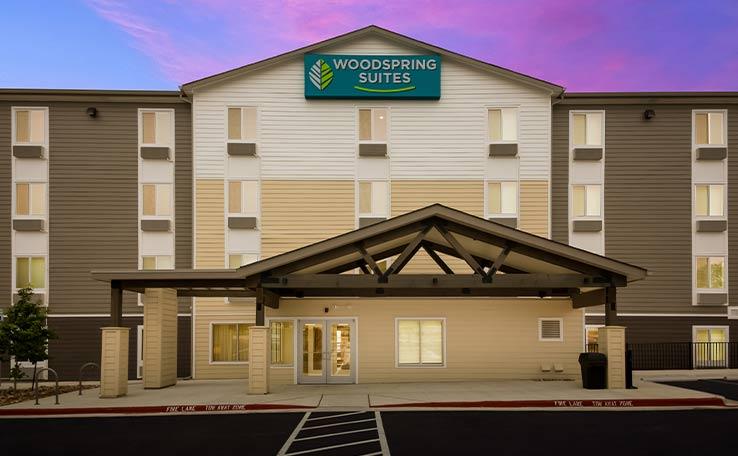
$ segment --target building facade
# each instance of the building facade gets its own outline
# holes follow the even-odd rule
[[[61,336],[49,347],[49,364],[64,378],[75,378],[82,363],[100,360],[99,328],[108,324],[110,290],[90,277],[90,270],[169,269],[233,269],[437,203],[532,234],[649,269],[648,279],[623,289],[618,298],[618,314],[631,342],[726,342],[738,332],[738,300],[728,290],[738,277],[729,275],[734,242],[727,221],[738,202],[731,195],[730,146],[738,141],[737,94],[574,94],[556,85],[478,61],[375,27],[370,27],[264,61],[186,84],[177,92],[126,92],[5,90],[0,93],[0,183],[0,289],[10,305],[17,289],[29,283],[49,308],[49,325]],[[315,299],[301,307],[288,302],[268,319],[272,334],[272,377],[277,383],[310,382],[310,359],[328,344],[353,344],[365,382],[412,379],[398,360],[425,353],[430,364],[458,368],[426,371],[417,359],[418,375],[450,380],[541,376],[542,362],[532,357],[523,369],[505,370],[506,359],[489,352],[492,361],[468,356],[465,343],[502,338],[536,352],[578,352],[604,319],[604,310],[531,308],[521,313],[503,302],[490,314],[479,300],[469,300],[463,316],[447,315],[443,299],[401,299],[386,303],[392,316],[351,299]],[[253,298],[178,298],[178,376],[201,378],[245,378],[248,374],[248,333],[256,318]],[[437,97],[322,96],[320,91],[337,89],[335,59],[344,57],[396,59],[412,74],[429,55],[439,78]],[[142,374],[142,303],[136,292],[124,294],[124,323],[130,327],[130,376]],[[434,273],[441,270],[430,254],[421,250],[405,270],[410,273]],[[371,338],[396,357],[395,365],[374,359],[361,347]],[[378,314],[391,319],[381,330],[368,332],[360,322],[375,322]],[[454,271],[467,267],[464,261],[442,252],[436,253]],[[318,66],[317,85],[311,83],[316,54],[328,68]],[[576,375],[577,366],[570,362],[557,374]]]

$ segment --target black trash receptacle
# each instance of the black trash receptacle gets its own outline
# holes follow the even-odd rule
[[[582,381],[583,387],[586,389],[606,389],[606,378],[607,360],[606,355],[599,353],[581,353],[579,357],[579,362],[581,367]]]

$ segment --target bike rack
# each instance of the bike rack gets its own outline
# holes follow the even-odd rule
[[[39,397],[38,393],[39,385],[37,379],[38,375],[45,371],[53,373],[55,380],[55,405],[59,405],[59,391],[58,376],[55,370],[50,368],[42,368],[36,372],[34,376],[35,392],[35,405],[39,405]]]
[[[99,371],[100,369],[100,365],[94,362],[88,362],[81,366],[79,373],[79,391],[78,395],[82,395],[83,388],[82,387],[82,375],[85,368],[93,366],[98,368]]]

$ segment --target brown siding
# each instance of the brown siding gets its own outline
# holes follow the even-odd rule
[[[731,153],[738,151],[738,114],[738,108],[732,107],[728,113],[728,185],[727,189],[728,195],[728,205],[727,209],[728,223],[728,275],[729,305],[734,306],[738,306],[738,223],[731,230],[730,221],[738,221],[738,157],[731,157]],[[737,332],[733,333],[733,340],[738,340],[738,327]]]
[[[138,179],[137,142],[138,128],[137,111],[143,104],[125,103],[98,104],[99,117],[92,119],[85,114],[87,103],[50,103],[49,243],[49,311],[56,313],[96,313],[109,311],[109,290],[105,283],[93,281],[88,274],[92,269],[136,269],[138,264],[138,228],[137,189]],[[188,267],[191,263],[191,161],[189,104],[161,105],[152,106],[177,109],[176,160],[184,165],[177,167],[176,225],[177,241],[177,265]],[[124,312],[140,312],[134,293],[124,293]],[[183,304],[184,310],[188,310],[188,304]]]
[[[175,267],[179,269],[193,269],[193,251],[192,244],[193,234],[192,230],[193,218],[193,178],[192,145],[191,110],[190,105],[182,105],[175,107],[175,119],[176,123],[175,138]],[[192,298],[179,298],[179,312],[191,312]]]
[[[569,124],[568,117],[569,107],[554,106],[552,117],[552,140],[551,163],[551,239],[568,244],[568,181],[569,151],[568,132]]]
[[[100,363],[101,341],[101,333],[100,328],[109,324],[109,319],[102,317],[71,317],[57,318],[51,317],[49,321],[49,326],[59,337],[49,343],[49,366],[57,371],[60,380],[77,380],[79,376],[79,370],[82,365],[88,362]],[[178,346],[177,373],[178,377],[186,377],[190,376],[191,358],[191,317],[178,317]],[[143,323],[143,317],[125,317],[123,321],[123,325],[130,328],[129,337],[129,379],[136,379],[137,341],[137,326]],[[99,379],[99,372],[93,368],[86,372],[85,378],[92,379]]]
[[[11,162],[11,152],[10,148],[11,138],[11,105],[7,103],[0,103],[0,310],[7,308],[12,303],[11,276]]]
[[[699,325],[730,326],[729,334],[731,342],[738,340],[738,320],[727,320],[722,317],[619,317],[618,323],[626,327],[627,343],[654,343],[677,342],[692,342],[692,325]],[[604,317],[586,316],[586,324],[604,324]]]

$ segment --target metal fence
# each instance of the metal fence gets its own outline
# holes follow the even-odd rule
[[[702,369],[738,368],[738,342],[673,342],[671,343],[646,343],[628,344],[628,349],[632,351],[634,370]],[[587,344],[585,348],[586,352],[598,352],[598,344]]]

